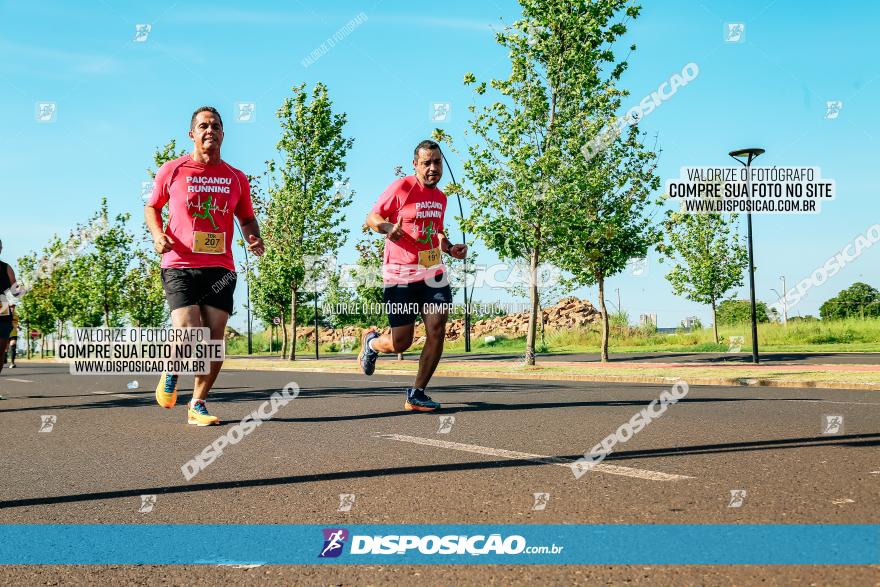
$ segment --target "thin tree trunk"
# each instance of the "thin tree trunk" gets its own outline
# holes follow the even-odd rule
[[[600,358],[600,362],[608,362],[609,323],[609,319],[604,296],[604,276],[599,276],[597,280],[598,288],[598,300],[602,318]]]
[[[538,309],[541,322],[541,334],[542,348],[546,348],[545,335],[545,318],[543,313],[543,309],[539,303]]]
[[[535,347],[539,300],[538,295],[537,285],[538,245],[533,248],[530,260],[530,278],[529,289],[531,306],[530,311],[530,318],[527,333],[525,361],[526,365],[535,365]]]
[[[283,316],[284,312],[282,307],[280,310],[279,314],[282,318],[279,330],[281,330],[283,334],[283,342],[281,352],[281,357],[286,356],[288,347],[288,333],[286,324],[283,320]]]
[[[717,344],[719,343],[719,338],[718,334],[717,321],[716,304],[714,298],[711,304],[712,308],[713,320],[714,342]]]
[[[297,288],[295,283],[293,283],[291,291],[291,340],[289,360],[296,361],[297,327],[296,313],[297,305]]]

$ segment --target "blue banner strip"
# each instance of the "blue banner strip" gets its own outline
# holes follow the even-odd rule
[[[880,525],[416,525],[178,525],[156,524],[118,525],[11,525],[0,525],[0,564],[497,564],[750,564],[793,565],[798,564],[853,565],[880,564]]]

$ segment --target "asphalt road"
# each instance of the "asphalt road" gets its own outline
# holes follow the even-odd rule
[[[593,471],[577,480],[568,467],[503,451],[575,460],[664,390],[656,385],[437,378],[428,391],[445,406],[440,414],[415,414],[402,411],[405,377],[247,371],[223,371],[208,405],[226,426],[195,429],[184,424],[192,379],[183,378],[177,407],[169,411],[154,405],[154,377],[69,376],[65,365],[37,364],[0,374],[0,442],[3,464],[0,523],[313,523],[326,525],[368,523],[880,523],[880,394],[868,391],[759,388],[693,387],[685,398],[608,457],[609,471]],[[202,569],[189,567],[15,567],[2,570],[5,579],[30,583],[106,581],[193,583],[241,582],[372,583],[586,582],[590,581],[749,583],[769,578],[781,583],[878,584],[878,568],[785,567],[476,567],[423,567]],[[179,467],[291,380],[302,387],[300,396],[188,482]],[[843,416],[840,434],[821,434],[827,415]],[[339,513],[340,493],[356,495],[352,510]],[[151,512],[139,513],[144,494],[158,496]],[[747,491],[740,507],[731,507],[731,490]],[[545,509],[536,511],[534,493],[550,494]],[[51,432],[39,432],[46,415],[55,417]],[[139,390],[126,389],[131,379],[139,379]]]

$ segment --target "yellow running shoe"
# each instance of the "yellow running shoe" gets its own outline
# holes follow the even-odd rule
[[[204,400],[197,400],[194,404],[191,402],[188,412],[188,424],[199,426],[207,426],[220,424],[220,419],[215,416],[211,416],[208,412]]]
[[[163,373],[157,385],[155,395],[157,403],[164,408],[170,409],[176,404],[178,375]]]

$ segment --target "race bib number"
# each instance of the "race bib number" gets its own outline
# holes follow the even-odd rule
[[[424,268],[429,268],[438,265],[441,260],[441,254],[439,248],[432,248],[432,249],[421,251],[419,253],[419,265]]]
[[[225,254],[225,233],[219,233],[195,231],[192,251],[196,253],[219,254]]]

